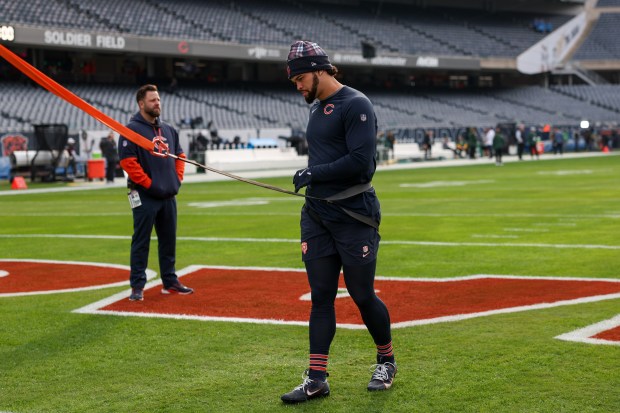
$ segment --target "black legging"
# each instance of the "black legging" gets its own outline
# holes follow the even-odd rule
[[[329,256],[305,262],[309,283],[311,288],[312,306],[309,333],[311,354],[329,354],[329,348],[336,332],[336,320],[334,302],[337,294],[339,274],[342,266],[346,288],[360,311],[363,320],[376,345],[385,345],[391,342],[391,332],[389,312],[386,306],[376,295],[374,291],[374,283],[376,264],[376,260],[360,266],[342,265],[339,255]]]

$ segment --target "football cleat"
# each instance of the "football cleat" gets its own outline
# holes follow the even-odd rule
[[[303,381],[301,384],[291,391],[281,396],[281,400],[285,403],[291,404],[304,402],[314,398],[329,396],[330,388],[327,380],[313,380],[308,377],[308,369],[302,374]]]
[[[397,372],[397,368],[395,364],[388,362],[374,365],[370,368],[374,370],[373,374],[367,388],[370,391],[374,391],[387,390],[392,386],[393,380]]]

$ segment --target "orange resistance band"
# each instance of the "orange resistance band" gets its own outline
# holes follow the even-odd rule
[[[153,155],[173,158],[237,180],[268,189],[291,195],[329,202],[350,197],[351,193],[339,199],[338,197],[349,190],[326,199],[311,196],[286,190],[281,188],[248,179],[204,165],[181,156],[167,153],[166,149],[162,150],[153,142],[123,125],[114,119],[106,115],[65,88],[16,55],[0,43],[0,55],[27,76],[52,93],[80,109],[139,146],[149,151]],[[354,218],[376,228],[379,226],[370,217],[366,217],[340,206],[342,210]],[[363,191],[369,189],[364,187]]]
[[[70,91],[53,80],[25,61],[4,46],[0,44],[0,55],[10,63],[41,86],[57,96],[80,109],[111,129],[115,131],[137,145],[151,152],[154,152],[155,146],[153,142],[125,126],[119,122],[100,111]]]

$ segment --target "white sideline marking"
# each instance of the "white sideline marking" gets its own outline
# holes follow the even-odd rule
[[[97,212],[88,213],[72,212],[55,212],[51,213],[37,212],[30,213],[26,212],[13,211],[3,211],[0,216],[17,217],[55,217],[59,216],[80,217],[84,217],[117,216],[127,216],[127,212],[105,212],[101,213]]]
[[[127,212],[106,212],[100,213],[96,212],[90,213],[66,212],[42,213],[22,213],[15,211],[1,211],[0,216],[13,217],[95,217],[118,216],[128,216]],[[194,211],[181,211],[177,214],[180,216],[203,216],[207,215],[212,216],[283,216],[299,216],[298,212],[285,213],[267,212],[246,213],[240,212],[239,213],[226,211],[216,212],[209,213],[202,208]]]
[[[102,308],[123,299],[127,298],[130,291],[128,290],[72,311],[73,313],[162,318],[207,321],[234,322],[247,323],[308,326],[308,322],[248,318],[166,314],[160,313],[137,313],[133,312],[100,310]],[[555,302],[523,306],[459,315],[396,323],[392,323],[392,328],[402,328],[415,326],[457,321],[486,316],[565,306],[620,298],[620,293],[616,293]],[[392,277],[377,276],[376,280],[411,282],[417,282],[421,281],[443,283],[447,282],[489,278],[539,280],[586,281],[600,281],[614,283],[620,283],[620,279],[596,278],[546,277],[478,274],[476,275],[436,279],[432,278]],[[264,271],[306,272],[302,269],[257,267],[214,266],[198,265],[191,265],[177,272],[178,278],[202,269],[232,269]],[[338,328],[353,329],[366,329],[365,325],[349,324],[337,324]],[[145,289],[147,289],[161,285],[161,280],[155,280],[146,284]]]
[[[265,205],[269,204],[269,201],[247,200],[233,200],[229,201],[221,201],[199,202],[191,202],[186,205],[190,207],[201,208],[207,208],[226,207],[233,206],[231,207],[240,206],[250,206]]]
[[[267,205],[273,202],[299,202],[301,199],[293,198],[285,198],[254,197],[250,198],[246,198],[227,200],[217,201],[195,202],[191,202],[186,205],[190,207],[201,208],[206,208],[227,207],[248,206]]]
[[[549,230],[547,229],[541,229],[523,228],[503,228],[504,231],[509,232],[535,232],[533,233],[542,232],[549,232]]]
[[[405,217],[436,217],[440,218],[451,217],[481,217],[486,218],[490,217],[495,218],[541,218],[576,219],[599,219],[603,218],[618,219],[620,218],[620,212],[614,211],[608,214],[578,215],[580,214],[540,214],[518,213],[435,213],[417,213],[413,212],[407,213],[382,213],[382,216]]]
[[[484,234],[472,234],[471,237],[474,238],[495,238],[500,239],[504,238],[511,239],[517,239],[520,237],[516,235],[504,235]]]
[[[531,243],[495,243],[453,242],[416,241],[400,240],[381,240],[382,245],[408,245],[431,246],[460,247],[466,246],[477,247],[501,247],[546,248],[569,249],[591,249],[620,250],[620,246],[616,245],[576,244],[553,244]],[[178,236],[177,241],[216,242],[240,242],[259,243],[263,242],[270,243],[300,243],[299,239],[273,238],[254,238],[232,237],[188,237]],[[123,240],[131,240],[131,236],[105,235],[63,234],[0,234],[0,238],[58,238],[81,239],[100,239]],[[152,242],[157,241],[153,239]]]
[[[485,214],[473,213],[417,213],[413,212],[403,213],[381,213],[385,217],[436,217],[440,218],[453,217],[466,217],[503,218],[547,218],[570,219],[620,219],[620,211],[612,211],[607,214],[579,215],[545,214],[494,213]],[[79,217],[100,216],[127,216],[127,212],[94,212],[90,213],[68,212],[55,212],[51,213],[41,212],[23,212],[7,210],[8,211],[0,211],[0,216],[15,217],[33,216],[38,217],[75,216]],[[204,210],[210,208],[202,208],[201,210],[195,211],[180,211],[178,215],[197,216],[246,216],[250,217],[267,216],[299,216],[299,212],[282,213],[278,212],[258,211],[247,212],[219,211],[208,212]]]
[[[559,176],[572,175],[588,175],[593,173],[593,171],[591,170],[561,170],[557,171],[541,171],[537,172],[537,174],[542,175],[555,175]]]
[[[556,336],[555,338],[561,340],[578,342],[592,344],[600,344],[620,346],[620,342],[601,339],[590,338],[604,331],[612,329],[620,326],[620,314],[619,314],[612,318],[571,332]]]
[[[464,186],[474,184],[479,184],[494,183],[494,180],[476,180],[474,181],[435,181],[413,184],[415,183],[404,183],[399,185],[399,187],[404,188],[424,188],[445,187]]]
[[[569,226],[573,227],[578,225],[577,224],[573,222],[567,222],[565,223],[534,223],[531,225],[538,226]]]
[[[95,235],[73,234],[0,234],[0,238],[64,238],[87,239],[109,239],[113,240],[126,239],[131,240],[131,236],[102,235]]]
[[[0,293],[0,298],[5,297],[27,296],[38,295],[43,295],[60,293],[95,290],[119,286],[128,285],[129,281],[128,280],[119,282],[104,284],[93,286],[75,288],[27,292],[11,293]],[[63,264],[86,265],[103,267],[108,268],[114,268],[126,270],[129,275],[130,267],[128,266],[115,264],[91,262],[69,261],[53,260],[31,259],[0,259],[0,266],[2,262],[31,262],[40,263]],[[146,271],[147,279],[151,279],[156,276],[156,272],[148,269]]]

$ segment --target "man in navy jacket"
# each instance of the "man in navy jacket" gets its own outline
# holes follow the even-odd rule
[[[129,200],[132,208],[134,232],[132,238],[130,264],[131,269],[130,280],[132,290],[129,300],[134,301],[142,301],[144,288],[147,279],[146,275],[151,233],[154,225],[157,233],[160,274],[163,286],[161,294],[192,294],[193,290],[181,284],[175,272],[177,214],[176,195],[180,188],[184,170],[184,161],[151,153],[122,136],[119,137],[119,151],[120,165],[128,176]],[[156,86],[147,84],[139,89],[135,97],[140,110],[132,117],[127,127],[153,142],[158,146],[167,148],[168,153],[184,158],[177,131],[170,125],[160,120],[161,106],[160,97]]]

